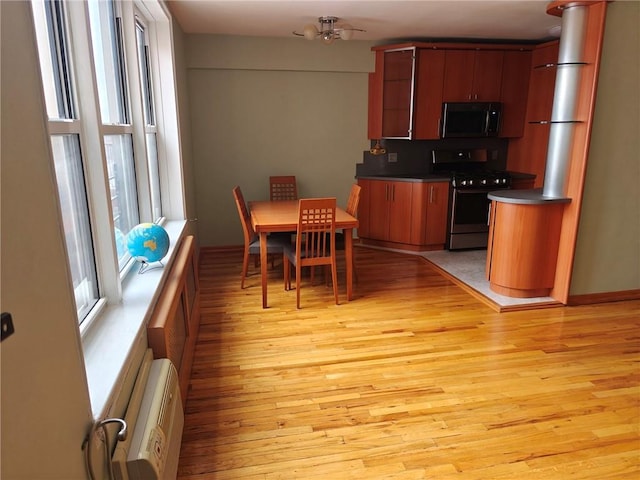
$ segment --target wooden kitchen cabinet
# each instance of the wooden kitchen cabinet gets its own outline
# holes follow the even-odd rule
[[[500,101],[501,95],[502,73],[504,52],[500,50],[447,50],[445,60],[443,102],[465,102],[474,101],[495,102]]]
[[[426,184],[428,192],[426,205],[427,205],[425,232],[425,244],[431,246],[438,246],[443,248],[446,241],[447,223],[450,182],[434,182]]]
[[[535,188],[542,187],[545,173],[551,118],[556,75],[556,64],[558,57],[559,41],[553,41],[535,48],[532,53],[529,88],[527,102],[526,117],[523,136],[510,141],[507,168],[510,170],[530,173],[536,175]]]
[[[503,123],[501,137],[517,137],[522,135],[523,123],[525,116],[530,67],[529,56],[533,47],[517,45],[454,44],[411,42],[413,43],[373,47],[376,56],[375,71],[369,74],[368,137],[373,140],[384,138],[416,140],[440,139],[440,124],[443,102],[461,102],[478,101],[503,103]]]
[[[387,138],[404,139],[440,139],[439,125],[442,107],[442,96],[444,73],[445,50],[419,49],[412,47],[376,51],[376,64],[375,71],[369,75],[368,138],[373,139]]]
[[[559,48],[559,42],[555,41],[536,48],[532,54],[532,63],[529,95],[527,113],[527,121],[532,123],[537,122],[547,122],[551,120],[556,76],[557,71],[556,64],[558,60]]]
[[[446,241],[447,220],[449,196],[449,182],[422,182],[413,184],[412,230],[411,244],[421,245],[431,249],[443,249]]]
[[[359,238],[365,243],[414,250],[443,248],[446,240],[446,226],[448,203],[449,182],[412,182],[359,179],[358,184],[362,187],[359,214],[360,225],[358,231]]]
[[[519,298],[541,297],[548,296],[554,285],[558,246],[565,203],[541,204],[521,204],[507,203],[493,200],[491,205],[486,270],[486,276],[489,281],[491,290],[499,294]]]
[[[501,88],[502,118],[500,132],[500,137],[506,138],[515,137],[521,137],[524,132],[524,126],[526,117],[527,103],[532,57],[531,51],[504,51]]]
[[[442,104],[444,81],[445,51],[432,49],[418,49],[417,54],[418,61],[417,66],[413,139],[419,140],[440,139],[440,122],[442,111]]]
[[[412,182],[382,181],[370,181],[369,202],[369,233],[371,238],[379,240],[397,243],[411,243],[411,219],[412,197]]]
[[[413,120],[413,100],[415,56],[415,47],[410,48],[376,52],[376,72],[370,79],[370,106],[372,101],[374,105],[369,111],[369,138],[393,138],[410,139]]]

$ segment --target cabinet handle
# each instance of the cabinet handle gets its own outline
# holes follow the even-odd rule
[[[434,203],[434,186],[430,186],[430,192],[429,199],[429,203],[432,204]]]
[[[487,226],[491,225],[490,224],[491,214],[492,205],[492,202],[489,203],[489,204],[487,220]]]

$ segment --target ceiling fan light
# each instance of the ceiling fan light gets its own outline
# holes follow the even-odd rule
[[[322,40],[325,44],[329,45],[333,43],[336,37],[333,31],[324,31],[326,32],[322,32]]]
[[[345,24],[341,26],[340,37],[341,39],[345,40],[349,40],[353,38],[353,27],[349,24]]]
[[[304,37],[308,40],[314,40],[317,36],[319,32],[316,26],[312,24],[308,24],[304,26],[303,33]]]

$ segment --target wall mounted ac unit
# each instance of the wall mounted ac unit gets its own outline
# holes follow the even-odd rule
[[[184,419],[177,372],[169,359],[152,360],[149,350],[141,367],[129,404],[125,418],[129,425],[135,425],[128,439],[117,444],[112,459],[114,475],[117,480],[172,480],[176,479]]]

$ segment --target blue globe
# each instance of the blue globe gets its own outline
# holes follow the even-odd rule
[[[134,227],[127,236],[127,248],[132,257],[138,261],[146,263],[156,262],[162,259],[168,252],[170,242],[168,234],[164,228],[154,223],[143,223]]]

